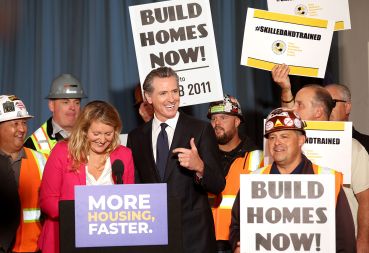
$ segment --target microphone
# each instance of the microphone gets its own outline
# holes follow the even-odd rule
[[[113,174],[116,178],[116,184],[123,184],[122,178],[124,171],[124,165],[122,161],[123,160],[118,159],[114,161],[112,165],[112,170]]]

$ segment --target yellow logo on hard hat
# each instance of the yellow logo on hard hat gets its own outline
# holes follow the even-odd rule
[[[277,121],[275,123],[275,127],[283,126],[283,125],[278,118]]]

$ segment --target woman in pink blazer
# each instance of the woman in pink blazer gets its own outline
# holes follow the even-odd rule
[[[38,244],[43,253],[59,253],[59,212],[58,208],[59,200],[74,200],[74,185],[112,185],[118,180],[113,176],[111,166],[115,160],[120,159],[124,165],[124,172],[122,179],[124,184],[129,184],[134,183],[134,168],[131,150],[119,144],[119,136],[122,126],[117,110],[107,102],[101,101],[94,101],[87,104],[80,114],[68,140],[60,142],[53,149],[45,167],[41,184],[40,193],[40,206],[43,213],[47,215]]]

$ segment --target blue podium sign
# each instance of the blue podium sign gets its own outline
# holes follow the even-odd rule
[[[168,240],[167,198],[167,189],[166,184],[132,184],[128,185],[94,186],[75,186],[75,227],[76,247],[94,247],[119,246],[168,245]]]

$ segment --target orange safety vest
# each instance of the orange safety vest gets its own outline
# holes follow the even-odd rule
[[[335,171],[335,170],[324,167],[314,164],[312,164],[312,169],[313,167],[314,174],[334,174],[335,176],[335,197],[336,203],[337,205],[337,201],[340,190],[343,184],[343,174],[340,172]],[[272,165],[268,165],[254,172],[256,174],[270,174],[271,169]]]
[[[39,250],[37,244],[38,239],[41,232],[40,216],[41,212],[39,206],[39,190],[42,176],[47,157],[41,153],[28,148],[23,148],[27,157],[22,159],[21,164],[18,191],[20,197],[21,207],[21,221],[16,233],[15,243],[13,248],[13,252],[34,252]]]
[[[246,152],[245,156],[237,158],[231,165],[228,173],[226,177],[226,185],[223,191],[220,196],[208,195],[209,199],[217,198],[222,200],[217,202],[219,203],[212,206],[213,217],[215,226],[216,240],[229,240],[229,228],[231,221],[231,210],[237,194],[239,190],[240,186],[240,174],[248,174],[253,171],[261,167],[263,163],[263,152],[259,150],[254,150],[256,151]],[[215,203],[218,201],[213,201]]]

